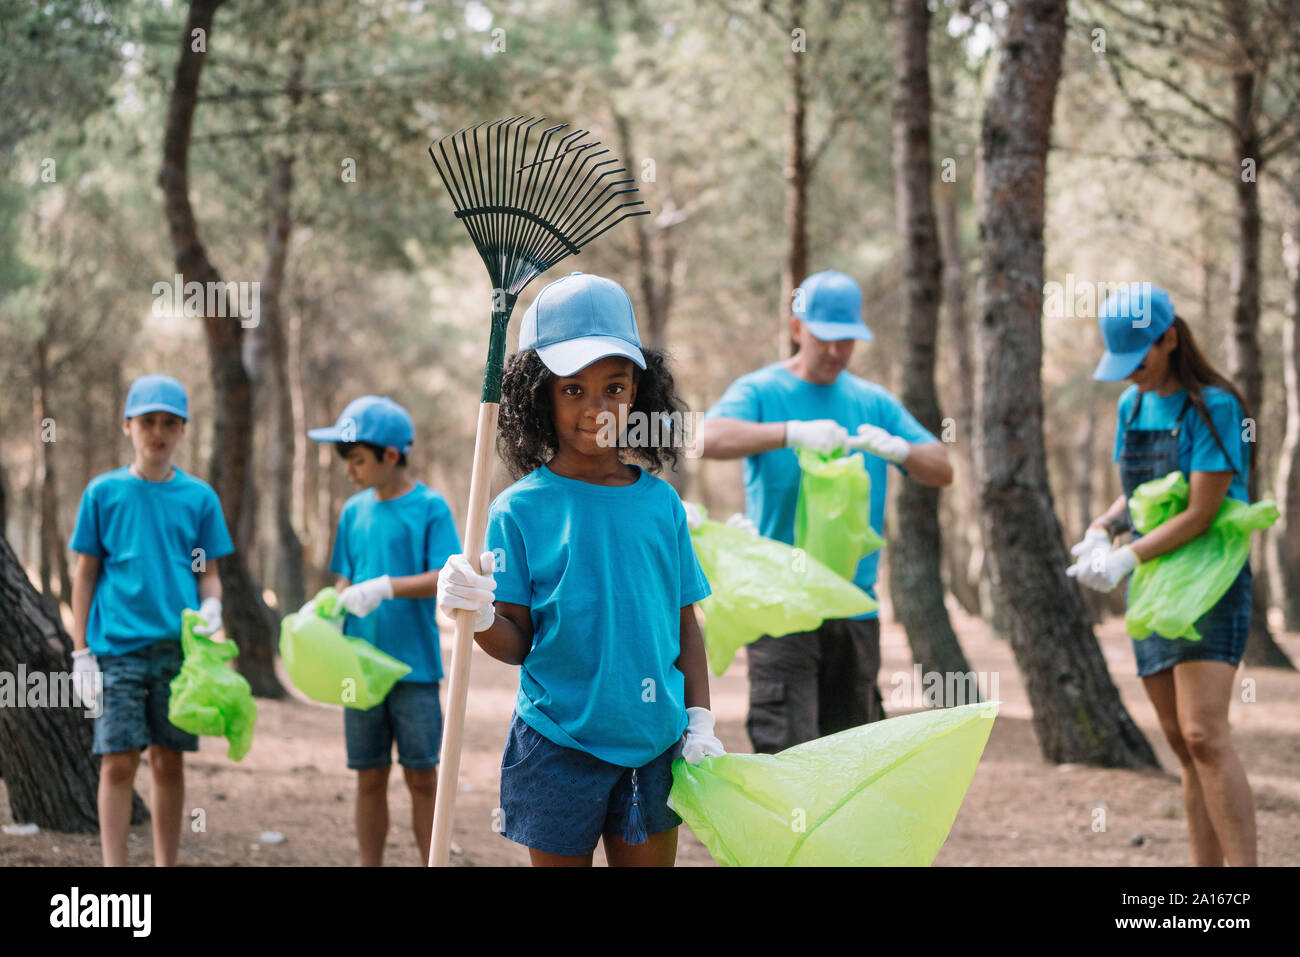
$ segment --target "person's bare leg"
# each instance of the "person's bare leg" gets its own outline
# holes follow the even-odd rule
[[[1229,866],[1255,866],[1257,862],[1257,838],[1253,799],[1245,771],[1231,743],[1228,720],[1229,704],[1235,681],[1236,667],[1221,661],[1188,661],[1174,666],[1174,673],[1180,730],[1195,763],[1207,811]]]
[[[1196,866],[1220,866],[1223,861],[1223,853],[1207,811],[1195,763],[1179,729],[1175,686],[1172,667],[1142,679],[1147,693],[1154,706],[1163,733],[1180,763],[1182,792],[1191,847],[1192,864]]]
[[[630,845],[617,834],[607,833],[603,835],[604,849],[610,867],[671,867],[675,864],[678,830],[674,828],[650,835],[643,844]]]
[[[127,850],[134,780],[140,761],[140,750],[132,750],[102,755],[97,800],[100,828],[102,858],[104,867],[123,866],[127,865]]]
[[[424,770],[414,770],[402,768],[412,803],[412,824],[417,850],[423,863],[427,863],[429,859],[437,782],[437,767]]]
[[[390,765],[378,768],[359,771],[356,810],[356,823],[361,862],[361,866],[381,866],[389,824],[387,793]]]
[[[183,752],[158,745],[150,745],[148,754],[152,783],[151,810],[155,866],[173,866],[177,863],[184,798]]]
[[[554,854],[529,847],[530,863],[535,867],[592,867],[594,852],[583,855],[568,855]]]

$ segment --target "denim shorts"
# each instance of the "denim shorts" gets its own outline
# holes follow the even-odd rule
[[[391,766],[392,745],[396,742],[399,764],[410,770],[428,770],[439,764],[442,722],[438,683],[398,681],[383,702],[367,710],[344,708],[344,725],[348,769],[361,771]]]
[[[160,640],[125,654],[96,656],[102,676],[102,713],[94,720],[92,753],[99,755],[137,750],[153,744],[179,751],[198,751],[198,737],[173,726],[168,717],[171,681],[179,672],[182,661],[182,647],[178,640]]]
[[[1184,639],[1168,639],[1154,633],[1141,640],[1133,640],[1139,677],[1147,677],[1186,661],[1205,660],[1223,661],[1236,667],[1243,655],[1249,631],[1251,611],[1252,572],[1248,561],[1224,596],[1194,624],[1201,637],[1199,641]]]
[[[535,850],[562,855],[585,855],[594,851],[602,833],[624,834],[635,790],[639,796],[643,823],[647,835],[672,830],[683,821],[666,803],[672,784],[671,765],[682,749],[680,740],[642,768],[633,769],[611,764],[585,752],[555,744],[523,721],[516,711],[511,724],[502,761],[500,793],[503,836]]]

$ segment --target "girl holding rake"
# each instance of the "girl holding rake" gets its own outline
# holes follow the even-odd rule
[[[704,647],[693,605],[711,592],[691,546],[684,507],[671,485],[649,474],[677,461],[679,450],[671,444],[627,449],[646,468],[623,461],[616,424],[684,411],[662,354],[641,348],[631,303],[623,288],[609,279],[575,273],[543,288],[523,319],[518,353],[510,358],[503,379],[499,450],[517,480],[491,506],[482,568],[495,570],[478,576],[463,555],[449,560],[440,577],[438,604],[448,613],[474,611],[475,641],[494,658],[520,666],[520,684],[501,768],[502,834],[527,847],[536,866],[590,866],[601,836],[611,866],[674,864],[680,819],[668,805],[672,762],[679,754],[692,764],[724,752],[713,731]]]

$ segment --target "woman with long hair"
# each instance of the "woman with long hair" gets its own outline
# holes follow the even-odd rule
[[[1248,502],[1247,481],[1255,457],[1244,438],[1251,413],[1238,389],[1205,358],[1185,321],[1176,315],[1168,294],[1148,283],[1134,283],[1108,298],[1098,311],[1106,351],[1093,376],[1100,381],[1130,380],[1133,384],[1120,396],[1114,458],[1119,463],[1123,493],[1091,526],[1073,552],[1077,560],[1068,573],[1090,587],[1109,592],[1139,563],[1174,551],[1208,530],[1226,497]],[[1201,640],[1169,639],[1155,633],[1133,643],[1138,669],[1165,736],[1181,765],[1183,794],[1194,865],[1256,865],[1257,841],[1253,802],[1245,771],[1230,741],[1228,715],[1235,673],[1244,651],[1250,624],[1252,575],[1248,560],[1227,593],[1195,624]],[[1188,508],[1125,545],[1112,548],[1112,536],[1129,529],[1128,498],[1139,485],[1180,469],[1189,482]]]

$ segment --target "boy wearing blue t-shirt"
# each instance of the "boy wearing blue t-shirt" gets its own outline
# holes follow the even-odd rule
[[[197,607],[205,622],[194,631],[207,636],[221,628],[221,587],[215,560],[234,552],[217,496],[208,484],[175,468],[171,461],[189,418],[184,385],[169,376],[146,375],[133,382],[126,401],[123,430],[131,439],[136,455],[131,465],[95,477],[84,491],[69,548],[79,554],[73,585],[73,664],[85,705],[96,711],[93,752],[102,756],[98,796],[102,855],[105,866],[125,865],[134,779],[143,749],[148,747],[153,790],[151,803],[155,865],[170,866],[177,862],[184,790],[183,752],[197,750],[197,737],[173,726],[168,719],[170,683],[181,667],[181,611]]]
[[[388,398],[364,396],[347,405],[335,426],[308,431],[313,440],[337,443],[350,480],[363,490],[344,503],[329,568],[339,576],[340,602],[347,612],[343,633],[366,640],[413,669],[396,684],[382,703],[368,710],[344,708],[344,725],[348,767],[358,772],[356,822],[362,866],[381,866],[388,828],[387,788],[394,742],[412,802],[412,825],[422,862],[429,854],[442,727],[438,683],[443,675],[435,603],[439,572],[449,556],[460,552],[460,542],[446,499],[406,473],[406,456],[415,435],[408,412]]]

